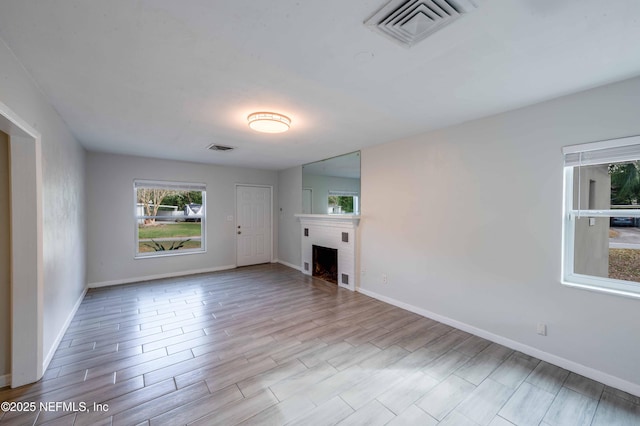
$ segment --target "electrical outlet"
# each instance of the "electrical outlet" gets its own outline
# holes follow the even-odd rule
[[[543,323],[539,323],[537,326],[537,334],[541,335],[542,336],[546,336],[547,334],[547,325]]]
[[[388,284],[388,278],[386,274],[382,274],[382,283],[384,284]]]

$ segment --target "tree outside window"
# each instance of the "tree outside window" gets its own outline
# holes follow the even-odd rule
[[[135,257],[143,257],[201,252],[205,250],[205,242],[204,221],[206,213],[205,204],[205,187],[201,184],[174,183],[154,181],[135,181],[134,185],[136,228],[135,238],[136,248]]]

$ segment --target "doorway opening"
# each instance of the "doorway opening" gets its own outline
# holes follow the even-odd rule
[[[10,228],[11,273],[10,277],[11,299],[11,374],[0,378],[15,387],[35,382],[41,378],[44,370],[43,325],[43,238],[41,143],[41,135],[25,121],[2,102],[0,102],[0,130],[9,136],[9,166],[11,223]]]

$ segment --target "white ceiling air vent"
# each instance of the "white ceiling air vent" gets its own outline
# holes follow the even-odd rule
[[[456,20],[463,15],[472,11],[477,7],[476,0],[391,0],[366,21],[365,25],[406,47],[410,47],[435,32]]]
[[[212,144],[206,148],[213,151],[217,151],[226,152],[235,149],[234,147],[221,145],[215,144]]]

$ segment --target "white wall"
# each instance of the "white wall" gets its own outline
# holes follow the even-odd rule
[[[294,215],[302,212],[302,166],[292,168],[278,172],[278,191],[279,209],[278,213],[279,221],[279,244],[278,257],[279,261],[292,267],[301,268],[301,226],[299,220]]]
[[[235,192],[235,184],[269,185],[274,187],[274,220],[273,259],[277,259],[277,246],[278,224],[276,219],[277,194],[275,190],[277,183],[277,172],[234,167],[229,167],[99,153],[88,153],[87,168],[88,194],[87,199],[88,225],[88,252],[87,279],[90,286],[128,282],[164,275],[168,276],[199,271],[229,268],[236,265]],[[141,179],[186,182],[203,182],[207,185],[206,253],[155,258],[134,259],[134,250],[133,179]],[[227,220],[227,216],[234,216],[232,221]]]
[[[339,191],[348,191],[360,194],[360,179],[345,178],[329,176],[312,175],[303,173],[302,182],[303,188],[312,188],[312,208],[314,214],[328,214],[328,198],[330,190]]]
[[[563,168],[561,146],[640,134],[640,77],[416,137],[362,150],[362,195],[365,200],[361,225],[361,268],[367,270],[360,283],[364,291],[431,312],[569,362],[572,367],[586,366],[585,372],[605,373],[600,379],[619,381],[626,390],[640,393],[640,300],[569,288],[560,284]],[[548,337],[536,335],[537,322],[548,323]],[[383,273],[388,275],[389,283],[383,286],[381,278]]]
[[[0,376],[10,374],[11,366],[11,342],[10,338],[11,310],[10,302],[11,298],[10,287],[11,273],[10,275],[11,253],[10,226],[10,206],[9,171],[9,142],[7,134],[0,131]]]
[[[0,39],[0,100],[42,135],[42,187],[43,207],[44,310],[44,321],[43,336],[45,357],[55,349],[57,340],[85,288],[86,248],[85,244],[84,173],[85,151],[72,135],[66,125],[4,43]]]

